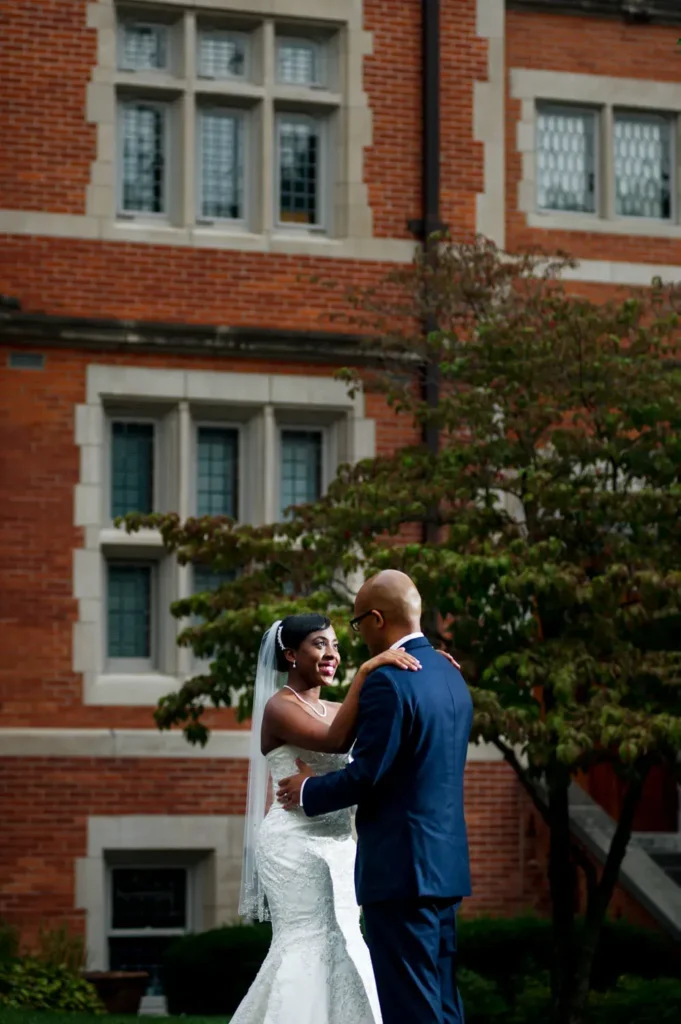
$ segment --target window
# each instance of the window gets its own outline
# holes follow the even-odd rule
[[[206,29],[199,33],[198,56],[199,75],[204,78],[215,79],[246,78],[248,74],[249,39],[245,34]]]
[[[337,26],[319,38],[305,38],[305,24],[301,24],[301,38],[281,35],[273,19],[255,15],[191,14],[167,24],[121,20],[118,36],[118,74],[114,86],[117,97],[117,214],[120,220],[159,219],[185,229],[197,226],[218,231],[257,231],[269,237],[279,228],[296,228],[298,234],[331,230],[332,181],[326,180],[334,167],[327,150],[345,98],[329,86],[342,78],[337,72]],[[194,61],[181,59],[189,45],[195,46]],[[181,152],[186,140],[192,140],[193,154]],[[260,202],[266,193],[274,197],[274,205]],[[357,206],[355,201],[346,221],[347,228]],[[274,47],[265,42],[274,36]]]
[[[159,215],[167,211],[167,107],[162,104],[143,101],[131,101],[122,104],[120,114],[120,146],[122,155],[120,208],[123,213]]]
[[[168,27],[164,25],[130,22],[125,22],[122,26],[121,36],[122,42],[119,64],[121,69],[132,71],[161,71],[167,69],[169,48],[168,41]]]
[[[671,173],[672,161],[672,120],[668,117],[650,114],[615,112],[614,124],[615,212],[619,215],[669,220],[672,215]]]
[[[152,649],[151,624],[152,598],[152,569],[150,565],[108,563],[107,605],[107,653],[109,664],[126,662],[125,668],[144,670],[151,669]]]
[[[540,105],[537,118],[537,201],[539,209],[548,210],[594,213],[596,209],[596,112],[552,105]]]
[[[364,416],[364,397],[349,397],[345,386],[331,377],[189,369],[158,369],[92,362],[87,368],[87,402],[76,409],[76,437],[81,450],[81,477],[75,493],[75,524],[82,529],[83,545],[74,555],[74,588],[79,614],[73,645],[73,670],[82,674],[85,704],[152,706],[196,670],[196,662],[188,648],[177,646],[178,633],[188,626],[171,615],[170,605],[198,593],[210,593],[232,577],[228,562],[217,572],[202,564],[178,565],[176,556],[166,551],[160,532],[151,529],[132,534],[113,526],[112,517],[136,510],[176,510],[182,519],[198,514],[224,514],[253,525],[273,523],[281,517],[283,506],[317,500],[339,463],[366,457],[374,452],[374,423]]]
[[[320,46],[313,41],[284,38],[279,38],[277,48],[277,78],[280,83],[288,85],[313,87],[323,85],[322,60],[323,51]]]
[[[282,513],[290,506],[317,501],[322,492],[322,461],[323,435],[321,431],[313,430],[282,430],[281,437],[281,503]]]
[[[200,117],[200,216],[205,219],[242,220],[244,215],[244,115],[222,110],[203,110]]]
[[[279,209],[279,222],[286,225],[316,226],[320,224],[320,193],[321,125],[317,119],[298,115],[281,114],[278,119]]]
[[[182,866],[145,865],[141,866],[112,866],[109,871],[109,916],[108,929],[109,967],[112,971],[146,971],[151,975],[147,994],[162,994],[160,979],[160,967],[165,948],[191,928],[190,868]]]
[[[534,228],[644,237],[678,238],[681,233],[681,145],[681,101],[674,84],[631,78],[517,69],[511,71],[511,91],[514,99],[521,101],[521,119],[517,126],[517,145],[521,158],[522,176],[518,186],[518,208],[526,214],[528,227]]]
[[[239,435],[237,429],[217,427],[199,427],[197,443],[198,482],[197,491],[197,516],[224,515],[238,518],[238,455]]]
[[[230,582],[235,578],[235,573],[228,571],[217,571],[206,565],[196,564],[193,568],[193,584],[194,594],[208,593],[212,593],[225,583]]]
[[[114,421],[111,426],[111,519],[131,512],[150,513],[153,509],[154,463],[154,424],[122,421]]]

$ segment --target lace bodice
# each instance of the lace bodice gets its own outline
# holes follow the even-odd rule
[[[288,744],[279,747],[267,754],[267,759],[273,784],[276,789],[280,780],[297,773],[296,759],[302,759],[318,775],[326,774],[341,769],[347,764],[348,754],[333,754],[308,751]]]
[[[342,837],[351,835],[352,828],[350,809],[343,810],[309,819],[300,808],[295,811],[285,811],[276,799],[276,793],[280,780],[297,773],[296,759],[301,758],[318,776],[342,769],[348,762],[348,754],[331,754],[309,751],[290,745],[284,745],[268,753],[267,757],[272,783],[272,801],[269,814],[280,812],[286,816],[288,828],[304,828],[312,834]]]

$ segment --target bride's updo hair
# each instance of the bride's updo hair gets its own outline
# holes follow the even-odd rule
[[[328,629],[331,625],[331,620],[327,617],[317,613],[304,614],[288,616],[283,620],[278,628],[275,643],[276,658],[278,672],[289,672],[291,665],[285,655],[285,650],[291,650],[296,651],[308,635]]]

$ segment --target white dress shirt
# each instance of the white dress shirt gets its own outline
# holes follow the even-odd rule
[[[395,643],[391,645],[390,650],[396,650],[401,648],[410,641],[425,636],[421,631],[417,631],[403,637]],[[300,796],[300,806],[303,807],[303,794],[307,778],[306,778],[301,785]]]

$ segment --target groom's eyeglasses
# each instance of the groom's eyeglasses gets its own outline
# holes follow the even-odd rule
[[[359,626],[362,621],[369,616],[377,612],[380,614],[384,614],[377,609],[371,609],[350,621],[350,627],[354,632],[359,633]]]

